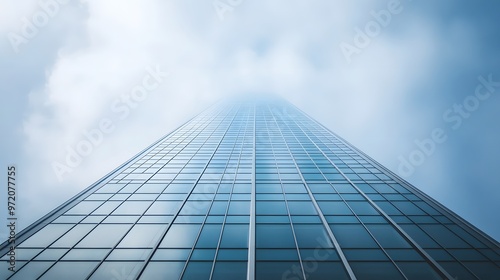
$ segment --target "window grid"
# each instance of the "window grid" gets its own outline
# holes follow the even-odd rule
[[[153,274],[170,279],[269,279],[293,277],[304,279],[327,277],[358,279],[369,277],[368,272],[382,269],[385,279],[440,279],[458,276],[462,279],[484,279],[500,273],[500,246],[469,224],[285,101],[273,98],[263,100],[251,98],[247,100],[224,102],[211,107],[157,142],[92,186],[19,235],[17,273],[5,275],[0,271],[0,278],[27,279],[71,277],[77,279],[110,279],[114,271],[132,278],[148,279]],[[2,260],[7,260],[6,247],[1,246]]]

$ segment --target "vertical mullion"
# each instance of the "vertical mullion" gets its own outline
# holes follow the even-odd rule
[[[219,147],[222,140],[220,140],[213,152],[210,158],[203,169],[203,170],[200,174],[199,178],[197,180],[193,185],[190,191],[175,215],[171,223],[167,227],[149,255],[144,262],[144,264],[137,276],[137,280],[141,277],[152,258],[154,254],[158,249],[159,246],[165,237],[167,233],[178,216],[183,207],[194,190],[202,175],[204,173]],[[225,115],[223,120],[221,120],[217,126],[211,133],[211,135],[214,134],[228,116],[229,115]],[[229,124],[221,139],[225,136],[231,125]],[[204,143],[205,145],[210,138],[210,135]],[[227,110],[231,113],[231,110],[234,106]],[[234,118],[236,116],[233,116],[233,120]]]
[[[231,190],[229,194],[228,203],[224,214],[224,218],[216,247],[216,251],[214,257],[210,274],[209,279],[213,279],[213,275],[215,270],[215,267],[221,244],[224,231],[226,225],[229,212],[230,205],[231,203],[234,190],[234,186],[236,183],[238,171],[242,155],[242,151],[244,146],[244,141],[241,145],[237,144],[238,140],[241,136],[243,130],[243,140],[247,133],[246,126],[242,129],[243,125],[242,127],[240,127],[232,149],[231,155],[233,155],[235,150],[239,147],[239,152],[238,161],[236,165],[235,176],[233,180]],[[219,185],[219,189],[223,179],[223,175],[220,180]],[[214,196],[214,200],[211,207],[212,207],[216,197],[218,190],[217,191]],[[228,163],[225,168],[227,171]],[[206,216],[209,217],[209,211]],[[248,115],[246,120],[248,122]]]
[[[375,203],[348,178],[324,152],[304,131],[300,125],[296,121],[292,119],[291,121],[295,124],[310,141],[322,154],[334,167],[364,198],[395,228],[427,261],[434,269],[444,277],[448,279],[455,279],[445,270],[419,245],[396,223],[390,217],[387,213],[386,213]]]
[[[274,162],[277,174],[280,181],[280,185],[287,212],[287,216],[289,221],[292,234],[294,241],[295,247],[297,254],[303,279],[307,279],[304,268],[302,258],[295,231],[295,228],[292,219],[287,198],[286,197],[285,192],[279,171],[278,166],[274,152],[274,146],[272,141],[269,141],[274,158]],[[275,119],[273,117],[274,124],[280,133],[281,138],[286,145],[286,140],[281,132],[279,127]],[[268,133],[268,137],[270,137],[270,131],[268,123],[267,116],[264,120],[266,125],[266,130]],[[272,116],[272,112],[268,109],[269,113],[266,112],[263,114]],[[290,156],[292,156],[290,151],[289,149]]]
[[[250,215],[248,255],[247,280],[255,280],[255,229],[256,225],[255,208],[256,186],[255,182],[256,178],[256,103],[254,100],[253,107],[253,145],[252,168],[252,180],[250,210]]]
[[[285,138],[280,127],[278,126],[279,132],[285,140],[285,144],[289,152],[292,157],[292,160],[305,187],[312,202],[321,220],[323,225],[335,247],[336,250],[349,276],[353,280],[357,279],[344,254],[340,245],[334,235],[326,220],[309,187],[305,179],[300,171],[299,167]],[[277,123],[276,119],[274,115],[270,109],[272,116],[276,123]],[[289,119],[292,121],[294,120]]]
[[[122,237],[105,256],[97,266],[91,272],[86,279],[90,279],[97,270],[105,261],[109,256],[117,247],[120,243],[127,235],[139,222],[140,218],[138,218],[126,232]],[[191,138],[188,143],[184,145],[184,146],[181,150],[177,151],[173,157],[158,170],[150,177],[152,177],[159,172],[166,166],[167,166],[170,161],[182,153],[186,146],[190,144],[203,130],[200,130],[196,133],[191,133],[187,136]],[[148,210],[153,204],[160,197],[163,192],[167,187],[168,187],[169,183],[163,190],[163,191],[157,195],[156,197],[140,217],[143,217]],[[131,194],[117,206],[114,211],[129,199],[133,194]],[[178,143],[173,147],[175,148],[182,144]],[[184,132],[183,135],[187,135],[187,132]],[[150,179],[143,183],[146,184]],[[161,151],[157,153],[154,155],[158,155]],[[193,158],[195,153],[190,157]],[[92,228],[87,235],[93,230]],[[209,126],[206,123],[205,127]],[[103,223],[101,221],[98,225]],[[198,150],[202,149],[200,147]],[[188,164],[186,163],[184,167]],[[136,190],[134,193],[138,192]],[[111,212],[108,216],[112,214]],[[170,226],[167,226],[167,230],[168,228]],[[83,239],[85,237],[82,237],[82,241]],[[109,201],[109,197],[108,199],[107,201]],[[154,250],[154,248],[151,249]]]

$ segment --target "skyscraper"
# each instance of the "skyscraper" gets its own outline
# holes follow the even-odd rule
[[[495,241],[285,101],[275,98],[251,99],[218,103],[161,139],[20,233],[17,238],[15,274],[7,270],[10,244],[3,243],[0,252],[4,265],[0,274],[8,279],[291,279],[496,279],[500,276],[500,244]]]

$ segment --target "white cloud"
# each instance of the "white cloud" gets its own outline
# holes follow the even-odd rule
[[[19,32],[22,26],[22,17],[31,18],[32,14],[37,10],[38,6],[36,1],[22,1],[22,2],[7,0],[0,0],[0,32]]]
[[[304,101],[309,111],[321,104],[327,104],[322,109],[325,115],[331,113],[328,104],[340,104],[329,118],[340,119],[344,116],[350,116],[350,124],[365,132],[373,117],[383,120],[387,115],[374,115],[381,111],[377,108],[393,101],[396,107],[401,97],[396,94],[408,79],[400,71],[408,61],[382,60],[390,46],[376,45],[361,58],[358,67],[346,68],[343,60],[338,60],[340,56],[336,34],[350,34],[355,24],[348,15],[369,13],[368,6],[358,10],[354,4],[334,4],[327,2],[317,5],[301,2],[261,2],[257,4],[249,2],[236,9],[230,19],[220,23],[211,5],[154,1],[130,1],[124,6],[111,1],[88,1],[83,44],[80,48],[61,48],[60,56],[48,73],[46,87],[32,93],[32,112],[25,124],[26,144],[35,163],[46,167],[39,169],[45,179],[37,188],[64,189],[66,194],[75,193],[153,141],[179,124],[179,120],[185,119],[220,97],[242,92],[272,92]],[[73,148],[84,138],[82,131],[96,128],[102,118],[114,116],[110,108],[112,102],[141,82],[146,66],[159,65],[162,70],[171,71],[172,75],[122,122],[116,121],[116,131],[105,137],[104,141],[71,173],[66,175],[63,182],[58,181],[55,173],[48,168],[55,161],[63,163],[69,146]],[[310,61],[312,54],[311,45],[319,50],[323,66],[319,67]],[[207,13],[194,20],[190,13],[200,16],[192,9],[201,9]],[[327,97],[314,94],[315,89],[332,93]],[[395,79],[392,75],[399,75],[396,88],[391,87]],[[256,15],[257,9],[264,9],[269,13]],[[386,65],[383,72],[377,65]],[[354,115],[350,108],[359,111]]]
[[[433,124],[427,112],[409,110],[406,102],[421,83],[432,78],[437,51],[448,38],[437,32],[435,24],[427,24],[408,11],[394,17],[392,23],[348,66],[338,46],[340,42],[352,40],[355,26],[362,26],[371,19],[370,10],[383,8],[388,1],[379,1],[364,5],[345,1],[244,1],[224,21],[220,21],[210,1],[152,1],[87,1],[80,12],[87,15],[77,42],[69,41],[60,48],[58,60],[47,71],[46,86],[31,93],[29,116],[25,118],[24,130],[31,174],[26,180],[26,195],[32,209],[49,210],[90,184],[150,143],[171,130],[208,105],[222,97],[243,92],[268,92],[281,94],[326,125],[385,163],[396,165],[397,156]],[[110,116],[116,121],[116,128],[74,171],[59,182],[51,167],[53,161],[64,161],[67,146],[72,147],[83,138],[82,131],[95,128],[101,119]],[[121,122],[110,108],[111,103],[142,82],[146,67],[156,65],[171,73],[168,79]],[[465,38],[458,35],[468,28],[463,24],[457,24],[450,46]],[[41,201],[35,194],[59,193],[57,200]],[[401,139],[402,132],[413,131],[406,142]],[[379,147],[391,147],[391,153]],[[34,215],[24,222],[33,222]]]

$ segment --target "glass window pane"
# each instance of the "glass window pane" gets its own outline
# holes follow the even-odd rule
[[[127,199],[130,195],[131,194],[116,193],[118,194],[114,194],[110,199],[110,200],[115,201],[121,202],[127,200]]]
[[[285,261],[298,261],[299,257],[296,249],[260,249],[256,250],[256,260],[259,261],[274,261],[278,260]]]
[[[137,275],[142,267],[143,263],[139,262],[107,262],[102,263],[99,267],[94,273],[90,279],[94,280],[103,279],[135,279]]]
[[[333,185],[338,192],[341,193],[358,193],[357,191],[352,185],[348,184],[333,184]],[[355,179],[357,177],[356,175]],[[354,176],[353,174],[352,176]],[[348,177],[350,177],[349,175]]]
[[[212,262],[204,262],[190,261],[187,266],[183,276],[183,279],[209,279],[212,268]]]
[[[77,224],[77,225],[65,234],[51,246],[54,247],[72,247],[77,243],[87,234],[95,227],[95,225],[89,224]]]
[[[340,262],[325,262],[307,261],[303,262],[304,269],[308,278],[306,279],[323,280],[329,280],[333,279],[338,280],[343,279],[347,280],[350,279],[345,269],[343,264]],[[300,277],[296,279],[302,279]],[[287,279],[293,279],[292,277]]]
[[[377,204],[386,214],[391,215],[402,215],[402,213],[393,205],[389,202],[385,201],[379,201],[381,202],[377,202]]]
[[[220,237],[222,226],[222,224],[205,224],[203,228],[195,248],[216,248]]]
[[[69,249],[47,249],[45,250],[34,259],[37,260],[50,260],[55,261],[61,258],[68,250]],[[19,252],[20,248],[16,251]]]
[[[135,260],[139,261],[141,260],[145,260],[148,255],[151,251],[151,249],[114,249],[109,256],[108,256],[106,260],[115,260],[113,261],[120,260],[128,261]]]
[[[53,223],[77,223],[84,219],[86,217],[84,216],[80,216],[66,215],[62,215],[52,222]]]
[[[16,261],[30,260],[36,255],[42,251],[42,249],[24,249],[16,248]],[[10,258],[10,256],[6,255],[5,255],[0,258],[0,262],[6,261],[7,262]]]
[[[109,249],[72,249],[64,256],[62,260],[80,260],[85,261],[89,260],[94,261],[102,261],[109,251]]]
[[[235,184],[233,189],[233,193],[250,193],[252,188],[251,184]],[[244,174],[240,174],[238,176],[242,175]],[[243,175],[242,177],[244,177]]]
[[[373,239],[362,225],[350,224],[335,224],[330,226],[341,247],[346,248],[378,248],[378,246]]]
[[[176,261],[186,261],[191,251],[191,249],[158,249],[155,253],[152,259],[153,260],[157,260]]]
[[[308,201],[288,201],[288,205],[290,212],[291,215],[317,215],[316,209],[315,208],[312,202]]]
[[[229,208],[228,216],[229,215],[250,215],[250,201],[231,201]]]
[[[270,224],[257,224],[256,229],[256,248],[295,248],[295,244],[292,232],[291,226],[288,224],[280,224],[276,225]]]
[[[379,214],[377,210],[368,202],[362,201],[351,201],[346,203],[351,207],[355,214],[360,215],[377,215]]]
[[[149,224],[153,223],[154,224],[162,223],[167,224],[171,223],[173,219],[173,216],[160,215],[158,216],[142,216],[138,222],[138,223]]]
[[[303,200],[310,201],[310,198],[308,194],[307,193],[301,194],[297,194],[291,193],[293,194],[286,194],[286,198],[288,201],[299,200]]]
[[[151,201],[124,201],[113,213],[113,215],[142,215],[151,204]]]
[[[304,223],[313,224],[317,224],[321,223],[319,216],[291,216],[292,220],[293,223],[296,224]]]
[[[70,229],[72,225],[66,224],[49,224],[23,242],[21,243],[19,247],[46,247]]]
[[[225,215],[227,209],[228,201],[214,201],[214,202],[211,207],[209,215]]]
[[[258,261],[256,264],[256,279],[270,280],[275,279],[303,279],[301,266],[299,262],[267,262]]]
[[[478,240],[478,237],[475,237],[456,224],[452,224],[454,225],[449,225],[448,228],[457,235],[459,236],[475,248],[486,248],[486,245]]]
[[[189,200],[183,205],[181,212],[180,210],[180,215],[206,215],[211,205],[211,201],[207,200]]]
[[[182,203],[182,201],[155,201],[148,210],[145,214],[146,215],[175,215]]]
[[[121,202],[119,201],[106,201],[98,208],[91,214],[96,215],[108,215],[112,212],[119,206]]]
[[[107,183],[107,184],[103,186],[98,190],[97,189],[96,193],[115,193],[117,192],[125,186],[125,184],[119,184]]]
[[[186,184],[174,183],[172,184],[171,184],[162,192],[167,193],[187,193],[192,189],[193,185],[191,184]]]
[[[166,225],[149,225],[137,224],[131,229],[117,247],[152,247],[156,244],[166,228]]]
[[[446,248],[466,248],[470,247],[470,246],[447,228],[442,225],[424,224],[420,227],[442,246]]]
[[[216,250],[214,249],[194,249],[190,259],[190,261],[213,261],[215,258],[215,254]]]
[[[76,246],[81,248],[96,247],[104,247],[108,248],[110,247],[114,247],[118,242],[125,234],[127,230],[131,227],[131,225],[109,224],[100,224]]]
[[[68,214],[74,215],[78,215],[78,214],[82,215],[86,215],[92,212],[93,211],[103,203],[102,201],[82,201],[67,211],[65,214],[70,215]]]
[[[396,261],[424,261],[423,257],[415,250],[413,249],[386,249],[386,251],[392,260]]]
[[[67,262],[59,261],[43,275],[40,279],[45,279],[49,280],[56,279],[85,279],[100,262],[92,262],[88,261],[84,262]]]
[[[456,278],[454,279],[476,279],[478,278],[474,276],[461,264],[453,259],[453,262],[439,262],[439,264],[452,276]],[[484,278],[487,279],[489,278]]]
[[[49,267],[54,263],[52,262],[30,262],[27,264],[15,273],[10,279],[21,280],[32,279],[36,279]]]
[[[206,223],[223,223],[225,218],[225,216],[219,215],[215,216],[208,216],[206,220]],[[231,217],[230,215],[228,218]]]
[[[256,200],[282,200],[283,198],[283,194],[265,193],[261,194],[256,194]]]
[[[248,216],[227,216],[226,223],[239,223],[248,224],[250,220],[250,216],[246,215]]]
[[[88,224],[97,224],[103,221],[103,219],[107,217],[108,216],[98,216],[92,215],[87,217],[81,221],[81,223]]]
[[[311,249],[300,249],[300,252],[302,260],[309,260],[309,261],[313,260],[318,261],[340,261],[340,258],[336,250],[332,248],[322,247],[317,247],[319,248]]]
[[[305,193],[307,192],[303,184],[283,184],[283,187],[285,191],[285,193]]]
[[[334,248],[327,233],[323,226],[324,225],[294,225],[295,234],[299,248]]]
[[[475,249],[449,249],[448,252],[450,252],[457,260],[464,261],[487,261],[487,258],[483,255],[479,253],[480,252]]]
[[[398,267],[399,267],[405,276],[409,279],[422,279],[439,280],[444,279],[435,271],[434,271],[430,265],[424,262],[397,262]]]
[[[371,188],[372,187],[380,193],[396,193],[396,191],[388,185],[386,184],[371,184]]]
[[[257,183],[256,186],[256,192],[259,193],[282,193],[281,185],[279,184],[271,184]]]
[[[284,201],[257,201],[256,204],[256,214],[259,215],[287,215],[288,213],[286,209],[286,206]]]
[[[426,213],[424,212],[411,202],[395,201],[393,203],[403,214],[408,215],[425,215]]]
[[[85,200],[106,200],[110,198],[112,194],[93,194],[89,195],[86,199],[85,197]]]
[[[308,186],[312,192],[316,194],[321,193],[332,193],[330,194],[336,193],[335,189],[329,184],[308,184]]]
[[[344,249],[343,251],[348,261],[386,261],[390,260],[388,258],[381,249]]]
[[[141,185],[142,184],[137,184],[131,183],[122,188],[119,192],[122,193],[134,193]]]
[[[352,215],[351,211],[344,202],[340,201],[319,201],[318,204],[324,215]]]
[[[138,193],[151,193],[156,194],[160,193],[165,189],[165,185],[161,184],[156,184],[146,183],[135,192]]]
[[[181,273],[184,266],[184,262],[149,262],[140,278],[142,280],[156,280],[175,279],[179,279]]]
[[[217,261],[214,268],[213,279],[246,279],[247,271],[247,262],[227,262]]]
[[[167,233],[160,245],[160,247],[165,248],[192,248],[201,226],[200,224],[173,224]]]
[[[224,226],[224,230],[221,241],[220,248],[248,248],[248,225],[240,224],[227,224]]]
[[[378,225],[367,225],[367,227],[371,233],[372,233],[376,240],[380,243],[382,247],[387,248],[411,248],[410,244],[390,225],[376,224]]]
[[[248,249],[219,249],[217,256],[217,260],[228,261],[246,261],[248,258]]]
[[[367,279],[380,280],[395,279],[393,280],[401,279],[401,280],[405,279],[392,263],[388,262],[350,262],[351,267],[354,273],[358,279]]]
[[[440,246],[432,239],[421,229],[417,226],[415,225],[403,224],[399,226],[401,226],[405,232],[409,234],[411,238],[417,242],[421,247],[426,248],[440,248]]]

